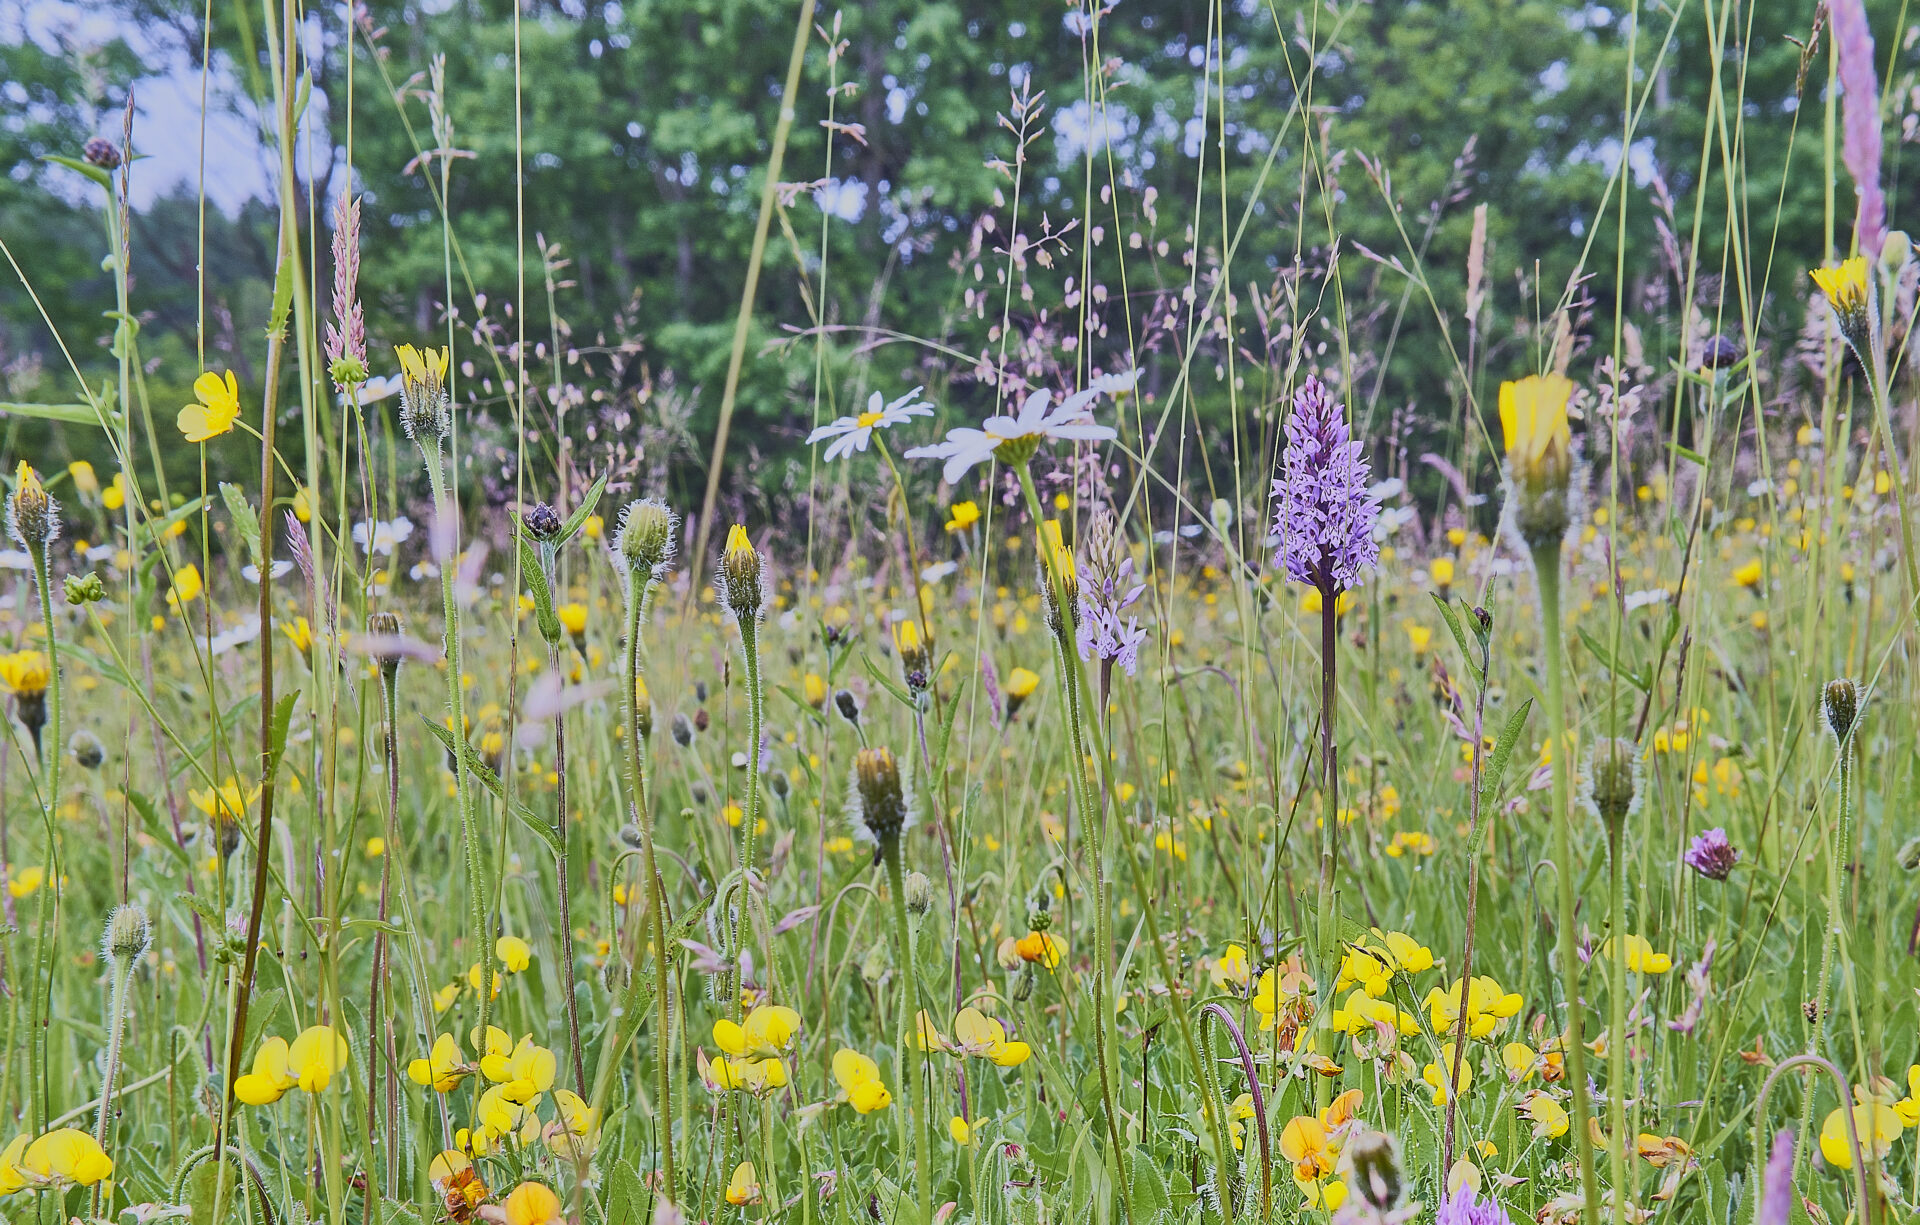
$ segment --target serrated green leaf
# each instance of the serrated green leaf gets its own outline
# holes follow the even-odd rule
[[[244,492],[238,485],[223,481],[219,486],[219,491],[235,529],[247,544],[251,559],[256,566],[261,566],[261,530],[258,516],[248,501]]]

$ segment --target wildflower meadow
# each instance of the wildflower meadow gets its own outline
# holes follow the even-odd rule
[[[24,0],[0,115],[20,167],[0,194],[0,443],[6,512],[0,586],[0,1220],[55,1224],[964,1225],[1892,1225],[1920,1220],[1920,582],[1911,459],[1920,443],[1913,193],[1901,157],[1920,129],[1920,14],[1866,0],[1200,4],[580,4],[118,5],[127,33],[90,47],[44,34],[73,14]],[[137,103],[170,37],[188,52],[173,129]],[[245,204],[209,200],[255,173]]]

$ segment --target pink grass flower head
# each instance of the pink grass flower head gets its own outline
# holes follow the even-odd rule
[[[331,245],[333,264],[332,306],[335,317],[325,324],[325,349],[329,362],[330,375],[338,390],[345,391],[349,385],[365,381],[367,373],[366,340],[363,308],[357,297],[357,282],[360,260],[360,202],[343,191],[336,201]]]
[[[1275,521],[1270,538],[1290,579],[1337,593],[1351,588],[1378,564],[1379,548],[1373,534],[1378,515],[1378,502],[1369,491],[1370,479],[1361,441],[1352,439],[1340,405],[1319,378],[1309,377],[1296,393],[1287,425],[1282,474],[1272,483]]]
[[[1864,0],[1831,0],[1830,16],[1838,59],[1838,74],[1842,92],[1843,124],[1842,160],[1855,184],[1857,199],[1856,236],[1860,250],[1870,259],[1877,259],[1886,239],[1886,204],[1881,182],[1882,141],[1875,48]]]

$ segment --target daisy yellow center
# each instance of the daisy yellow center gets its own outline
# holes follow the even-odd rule
[[[876,412],[867,412],[859,415],[856,422],[859,428],[870,428],[881,422],[883,414]]]

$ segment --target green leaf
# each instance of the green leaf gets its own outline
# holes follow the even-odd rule
[[[1639,670],[1622,667],[1616,658],[1586,629],[1576,626],[1575,631],[1582,642],[1599,663],[1611,673],[1626,680],[1643,693],[1647,691],[1649,683]]]
[[[44,161],[64,167],[88,178],[104,189],[112,191],[111,173],[105,169],[82,160],[62,155],[47,154],[42,157]]]
[[[1467,666],[1484,686],[1485,677],[1474,654],[1469,648],[1467,638],[1458,616],[1450,601],[1436,592],[1429,592],[1430,596],[1441,614]]]
[[[894,682],[872,662],[871,658],[863,654],[861,658],[863,664],[873,679],[904,705],[913,706],[913,701],[904,688]]]
[[[264,777],[271,778],[276,774],[284,753],[295,704],[300,694],[300,690],[294,690],[277,698],[270,725],[270,740]]]
[[[287,321],[291,308],[293,289],[293,273],[292,260],[282,253],[276,269],[269,322],[266,332],[268,340],[278,340],[285,335]]]
[[[198,514],[208,505],[209,500],[205,497],[196,497],[185,502],[161,518],[147,520],[140,525],[143,534],[149,542],[155,542],[177,524],[181,523]]]
[[[573,512],[568,516],[556,541],[556,545],[565,544],[584,526],[586,520],[592,513],[604,491],[608,477],[603,473],[589,489]]]
[[[615,1164],[608,1180],[605,1225],[649,1225],[644,1218],[645,1206],[650,1197],[630,1162],[623,1159]]]
[[[219,491],[236,530],[246,542],[251,559],[257,567],[263,565],[261,557],[261,530],[258,516],[248,501],[244,492],[238,485],[223,481],[219,486]]]
[[[451,730],[423,715],[422,722],[449,753],[459,753],[468,771],[489,793],[506,805],[515,817],[546,844],[550,852],[558,859],[564,851],[557,831],[545,819],[517,801],[509,801],[497,773],[485,762],[471,745],[454,737]]]
[[[117,412],[87,404],[62,404],[0,401],[0,412],[10,416],[47,420],[76,425],[100,425],[104,422],[109,428],[118,429],[121,423],[120,416]]]
[[[1482,778],[1481,809],[1483,819],[1489,806],[1495,799],[1514,747],[1525,728],[1534,700],[1528,697],[1510,714],[1499,736]],[[1476,846],[1470,848],[1470,854],[1478,851],[1478,839],[1483,839],[1490,822],[1482,819],[1476,838]]]
[[[1699,452],[1676,443],[1670,442],[1669,447],[1670,451],[1680,458],[1688,460],[1704,469],[1710,467],[1707,457]]]
[[[552,596],[538,551],[524,535],[517,531],[515,535],[519,554],[522,577],[535,604],[536,620],[543,637],[549,646],[558,646],[564,637],[564,630],[554,610]]]

